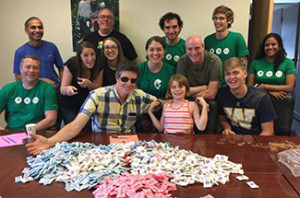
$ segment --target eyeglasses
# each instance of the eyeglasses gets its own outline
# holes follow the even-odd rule
[[[113,18],[113,16],[109,15],[99,15],[100,20],[101,19],[105,19],[106,18],[112,20]]]
[[[134,78],[130,79],[127,77],[122,77],[119,79],[123,82],[128,82],[130,80],[131,83],[134,84],[136,83],[137,79]]]
[[[118,49],[118,46],[114,45],[110,46],[103,46],[105,50],[114,50]]]

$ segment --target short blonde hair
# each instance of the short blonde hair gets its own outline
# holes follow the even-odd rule
[[[178,82],[180,86],[185,86],[186,88],[185,98],[186,96],[187,98],[190,94],[190,86],[188,81],[186,77],[181,74],[175,74],[172,76],[171,77],[168,82],[166,96],[167,99],[171,99],[172,98],[171,89],[170,91],[171,85],[171,84],[173,81],[177,81]]]
[[[224,63],[224,71],[228,71],[232,68],[238,66],[236,67],[240,67],[243,70],[245,70],[243,71],[247,70],[247,66],[244,61],[240,58],[236,57],[234,57],[227,59]]]

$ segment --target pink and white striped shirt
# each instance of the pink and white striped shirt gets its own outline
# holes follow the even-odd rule
[[[172,106],[172,102],[166,104],[166,106],[163,113],[164,117],[164,133],[181,134],[192,134],[194,133],[193,129],[194,125],[194,121],[190,111],[189,102],[188,100],[185,100],[183,104],[179,107],[177,108],[173,108]]]

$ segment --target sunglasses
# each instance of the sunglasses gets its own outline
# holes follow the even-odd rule
[[[128,82],[130,80],[131,83],[134,84],[136,83],[137,79],[131,78],[133,79],[129,79],[128,77],[122,77],[119,79],[123,82]]]

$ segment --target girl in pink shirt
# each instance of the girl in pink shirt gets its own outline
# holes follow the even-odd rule
[[[166,98],[172,98],[172,100],[164,105],[162,115],[160,121],[156,118],[153,112],[154,107],[160,105],[160,102],[157,100],[153,102],[150,106],[148,110],[149,115],[155,127],[160,131],[165,133],[180,134],[193,134],[194,121],[199,130],[201,131],[205,130],[207,123],[207,119],[208,105],[203,97],[197,97],[195,101],[189,101],[185,99],[189,94],[190,87],[188,81],[183,75],[179,74],[175,74],[169,80],[167,89]],[[199,111],[198,103],[201,107],[201,116]]]

